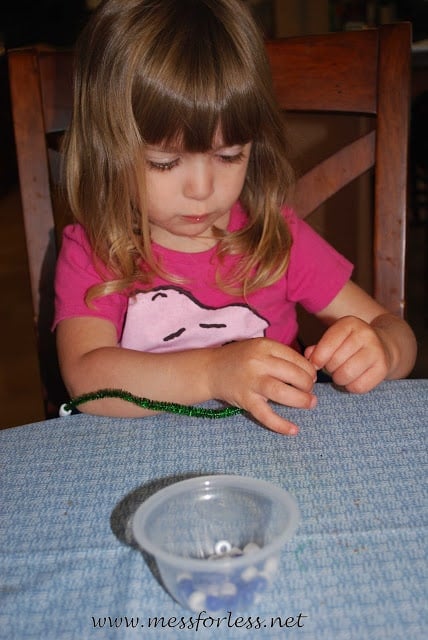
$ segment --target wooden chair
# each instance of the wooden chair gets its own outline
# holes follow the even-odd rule
[[[373,241],[373,296],[393,314],[403,317],[405,309],[405,256],[407,189],[407,162],[409,132],[411,29],[410,23],[397,23],[374,29],[290,38],[267,43],[275,87],[281,106],[289,112],[348,113],[370,116],[371,130],[318,164],[299,179],[293,202],[300,216],[304,218],[347,184],[370,169],[374,169]]]
[[[408,128],[409,124],[411,27],[406,22],[363,31],[304,36],[273,41],[266,44],[272,68],[274,83],[281,106],[289,112],[348,112],[367,115],[372,118],[370,131],[322,162],[300,178],[296,188],[294,202],[300,215],[304,218],[337,191],[363,173],[374,168],[374,296],[393,313],[403,317],[405,307],[404,278]],[[57,236],[52,195],[57,176],[58,138],[70,121],[72,96],[71,80],[73,56],[71,52],[34,49],[10,51],[8,55],[13,118],[30,273],[35,325],[37,329],[42,380],[48,414],[64,397],[58,375],[50,326],[53,306],[53,276],[57,250]]]
[[[57,253],[58,239],[66,219],[66,208],[61,207],[58,188],[60,159],[59,148],[60,138],[70,121],[72,106],[72,75],[73,55],[71,51],[59,51],[43,48],[26,48],[8,51],[8,59],[13,125],[14,129],[26,243],[28,259],[34,319],[38,348],[41,390],[47,417],[56,416],[59,404],[67,398],[60,376],[56,356],[54,336],[51,331],[54,305],[53,280]]]

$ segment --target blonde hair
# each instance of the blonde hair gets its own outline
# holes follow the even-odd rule
[[[220,284],[227,289],[247,293],[276,281],[286,270],[292,238],[280,212],[293,176],[287,158],[282,117],[275,102],[263,40],[247,7],[238,0],[108,0],[101,4],[80,36],[76,51],[75,98],[72,122],[65,143],[66,188],[70,206],[77,220],[84,226],[95,255],[114,274],[115,280],[104,283],[90,292],[90,298],[131,287],[132,283],[149,284],[154,274],[165,274],[152,253],[144,193],[144,146],[178,141],[187,152],[210,151],[216,132],[220,131],[226,147],[253,141],[247,174],[240,200],[248,215],[248,224],[240,231],[220,234],[217,248],[219,258],[232,254],[240,256],[232,279]]]

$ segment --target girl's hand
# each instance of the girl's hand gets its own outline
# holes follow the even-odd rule
[[[316,371],[314,366],[300,354],[290,347],[265,338],[257,338],[229,344],[212,350],[213,364],[211,368],[210,396],[226,401],[232,405],[241,407],[250,413],[260,422],[271,430],[288,435],[298,434],[298,426],[279,416],[268,404],[269,400],[285,405],[298,408],[313,408],[316,404],[316,397],[311,393],[316,379]]]
[[[307,348],[304,354],[317,369],[325,368],[331,375],[335,383],[354,393],[365,393],[385,379],[397,379],[407,376],[413,368],[416,356],[416,339],[409,325],[403,320],[393,315],[353,282],[349,281],[330,303],[330,304],[315,315],[329,327],[317,344]]]
[[[391,356],[386,342],[383,338],[382,330],[375,327],[360,318],[348,316],[341,318],[328,328],[316,346],[306,347],[304,355],[317,369],[325,368],[336,384],[345,387],[348,391],[356,393],[365,393],[373,388],[388,376],[391,366]]]

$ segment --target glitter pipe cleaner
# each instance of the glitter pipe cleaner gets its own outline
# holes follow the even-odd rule
[[[72,399],[60,407],[59,416],[67,416],[71,414],[73,409],[82,404],[96,400],[107,398],[118,398],[127,402],[133,403],[139,407],[155,411],[160,411],[195,417],[217,419],[228,417],[243,413],[242,408],[233,407],[229,407],[214,409],[199,407],[171,402],[150,400],[146,398],[137,396],[129,392],[118,389],[102,389],[97,391],[84,394]]]

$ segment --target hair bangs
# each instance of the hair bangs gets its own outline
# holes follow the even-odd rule
[[[209,11],[209,18],[195,21],[194,14],[191,20],[179,24],[180,19],[169,26],[165,25],[153,40],[151,48],[144,57],[144,73],[136,74],[133,90],[133,102],[134,116],[144,143],[154,145],[162,144],[181,148],[189,152],[207,152],[218,140],[225,145],[244,144],[255,138],[262,122],[261,105],[263,101],[255,76],[251,59],[242,53]],[[166,37],[170,28],[174,33],[174,39]]]
[[[255,138],[260,128],[260,113],[253,96],[235,92],[225,99],[216,97],[210,100],[204,96],[190,104],[186,96],[162,91],[155,98],[152,93],[150,101],[144,105],[144,115],[135,114],[142,139],[146,144],[182,149],[188,152],[206,152],[219,144],[227,146],[238,144],[245,144]]]

